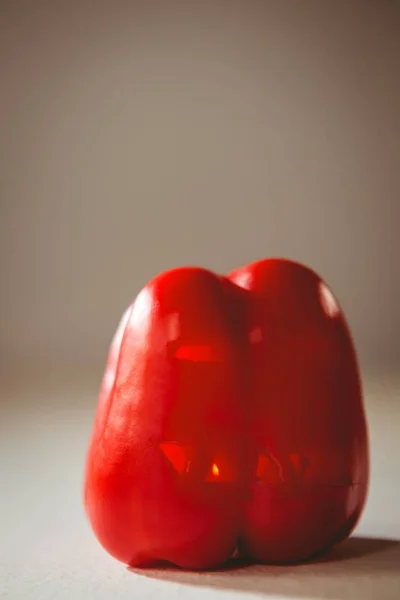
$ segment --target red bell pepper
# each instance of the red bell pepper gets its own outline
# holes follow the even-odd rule
[[[163,560],[191,570],[218,567],[235,553],[257,562],[292,563],[311,558],[352,533],[365,504],[369,476],[368,437],[356,354],[345,318],[331,291],[317,274],[296,262],[269,258],[242,268],[224,277],[200,268],[178,268],[159,275],[144,287],[124,316],[112,342],[87,457],[85,484],[85,506],[96,537],[110,554],[129,565],[142,566]]]

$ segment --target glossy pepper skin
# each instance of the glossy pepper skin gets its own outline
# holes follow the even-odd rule
[[[293,563],[308,559],[348,536],[359,519],[366,500],[369,474],[367,431],[357,359],[346,321],[334,296],[318,275],[303,265],[284,259],[265,259],[239,269],[224,277],[201,268],[183,267],[160,274],[143,289],[123,317],[111,346],[87,457],[85,484],[85,507],[96,537],[111,555],[130,566],[144,566],[164,560],[190,570],[222,566],[235,552],[256,562]]]

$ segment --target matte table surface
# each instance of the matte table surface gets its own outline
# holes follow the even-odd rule
[[[54,374],[50,377],[1,377],[0,394],[0,598],[10,600],[22,599],[53,600],[192,599],[256,598],[358,600],[400,600],[400,377],[387,372],[363,375],[366,407],[371,439],[371,486],[366,510],[354,535],[318,562],[289,567],[251,566],[204,573],[184,572],[172,569],[131,570],[108,556],[94,538],[82,508],[82,485],[84,460],[97,400],[100,375],[79,378]]]

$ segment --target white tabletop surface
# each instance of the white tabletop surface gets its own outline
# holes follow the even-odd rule
[[[400,600],[400,377],[382,372],[376,375],[363,376],[372,452],[372,470],[370,494],[364,515],[353,537],[319,562],[293,567],[253,566],[239,569],[197,574],[173,570],[131,571],[107,555],[94,538],[82,509],[82,475],[86,447],[91,428],[98,388],[98,380],[56,376],[40,378],[2,378],[0,395],[0,599],[64,600],[181,599],[253,598],[359,600]]]

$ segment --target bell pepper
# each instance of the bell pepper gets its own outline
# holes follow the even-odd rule
[[[225,277],[199,267],[181,267],[159,274],[143,288],[124,315],[111,344],[87,456],[84,491],[85,506],[93,531],[107,552],[125,564],[140,567],[162,562],[197,570],[221,566],[234,555],[262,563],[294,563],[310,559],[348,536],[357,524],[366,501],[369,476],[368,435],[357,356],[343,312],[329,287],[314,271],[298,263],[282,259],[265,259],[240,268]]]

